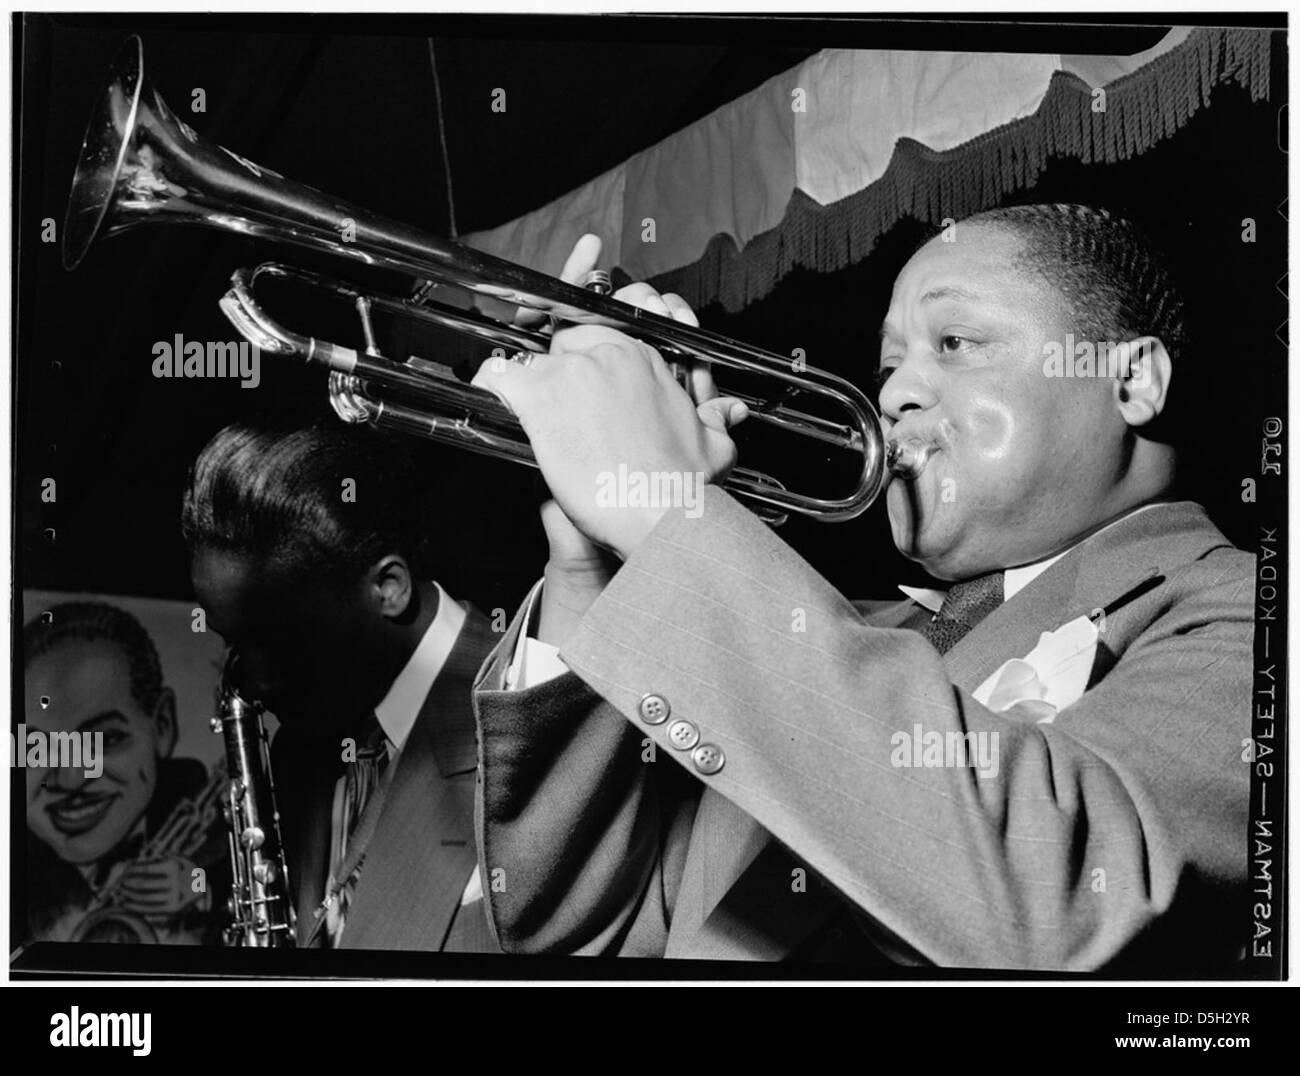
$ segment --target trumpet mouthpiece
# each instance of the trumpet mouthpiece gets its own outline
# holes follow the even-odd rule
[[[887,469],[897,477],[909,480],[919,477],[927,463],[933,447],[929,444],[915,439],[902,441],[894,440],[887,442],[885,460]]]

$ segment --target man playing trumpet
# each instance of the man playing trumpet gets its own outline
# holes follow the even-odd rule
[[[481,870],[505,882],[487,895],[493,929],[506,951],[854,961],[1056,970],[1225,968],[1245,947],[1246,838],[1253,558],[1229,545],[1196,503],[1174,499],[1177,453],[1161,426],[1184,345],[1183,308],[1169,277],[1132,227],[1083,206],[1031,206],[976,215],[920,248],[899,275],[881,334],[879,402],[888,437],[910,446],[924,468],[886,490],[896,546],[949,588],[881,607],[854,606],[716,484],[706,488],[702,510],[598,505],[599,475],[620,469],[723,477],[736,458],[728,429],[746,415],[741,402],[711,395],[705,374],[693,403],[653,349],[606,327],[561,327],[549,353],[524,364],[493,360],[477,376],[519,415],[554,499],[542,509],[551,551],[544,577],[482,673],[476,693],[481,755]],[[1121,361],[1091,377],[1053,377],[1044,357],[1069,336],[1116,343]],[[623,300],[694,325],[685,302],[638,283],[618,293]],[[571,281],[595,263],[599,245],[586,238],[575,249],[565,274]]]

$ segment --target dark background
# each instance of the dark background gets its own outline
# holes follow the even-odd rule
[[[62,223],[67,189],[87,117],[121,41],[132,31],[143,36],[146,71],[175,110],[203,136],[284,174],[444,236],[452,231],[430,55],[436,56],[458,233],[492,227],[548,202],[828,46],[1127,54],[1151,47],[1168,27],[934,21],[623,18],[87,17],[43,15],[19,18],[15,27],[16,179],[15,519],[17,585],[190,599],[187,559],[178,532],[178,507],[187,467],[221,425],[257,413],[328,416],[323,377],[264,358],[261,388],[151,377],[152,344],[180,333],[187,339],[236,339],[216,305],[234,267],[286,255],[256,241],[189,229],[147,228],[98,246],[76,273],[61,270],[57,245],[39,242],[42,218]],[[1231,538],[1244,545],[1252,534],[1253,508],[1240,501],[1241,479],[1258,473],[1260,419],[1284,409],[1285,388],[1276,331],[1287,316],[1277,282],[1285,262],[1285,156],[1277,147],[1278,108],[1285,99],[1283,35],[1278,34],[1272,101],[1252,104],[1244,91],[1224,85],[1180,133],[1134,161],[1106,166],[1057,160],[1035,186],[1007,201],[1085,201],[1134,217],[1171,251],[1193,309],[1192,352],[1178,362],[1177,389],[1196,430],[1187,458],[1197,492]],[[545,559],[531,471],[430,445],[412,444],[443,508],[430,524],[444,539],[447,589],[486,608],[513,609]],[[813,361],[863,384],[876,361],[875,338],[894,276],[924,227],[905,220],[860,265],[829,276],[799,271],[739,316],[701,310],[705,326],[784,354],[801,345]],[[916,573],[894,553],[882,510],[833,527],[795,519],[781,533],[848,595],[879,598]],[[58,480],[58,503],[40,503],[40,480],[48,474]],[[1240,242],[1245,217],[1258,221],[1258,242]],[[508,90],[506,113],[488,108],[495,87]],[[206,90],[207,112],[189,111],[194,87]],[[1203,15],[1194,21],[1221,24],[1235,19]]]

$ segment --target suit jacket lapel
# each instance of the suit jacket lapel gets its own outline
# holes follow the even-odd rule
[[[327,879],[332,805],[335,782],[342,772],[341,760],[335,746],[326,746],[283,725],[275,735],[272,746],[272,772],[297,920],[296,931],[299,945],[303,944],[312,927],[315,911],[323,897]]]
[[[296,896],[296,932],[299,945],[303,944],[312,931],[316,911],[325,893],[329,864],[332,802],[336,775],[321,775],[314,779],[303,800],[305,808],[300,826],[295,832],[296,838],[287,852],[291,882]]]
[[[477,860],[474,839],[474,774],[477,758],[471,688],[480,666],[499,640],[482,614],[471,608],[459,637],[429,693],[400,756],[375,834],[367,853],[343,938],[343,948],[441,950]]]
[[[373,949],[440,950],[476,861],[473,839],[473,780],[444,779],[437,771],[428,740],[409,742],[402,755],[377,828],[367,853],[342,940],[344,949]]]
[[[911,599],[896,599],[891,601],[883,602],[879,601],[867,602],[856,601],[852,603],[864,621],[872,626],[893,628],[900,627],[919,608]]]
[[[470,606],[465,623],[443,668],[431,688],[421,719],[431,707],[438,711],[437,719],[429,723],[429,734],[438,770],[444,777],[474,771],[477,765],[477,730],[473,706],[472,689],[481,668],[500,640],[485,616]]]
[[[944,656],[953,683],[970,692],[1007,660],[1027,654],[1038,642],[1039,636],[1081,616],[1109,615],[1162,580],[1161,565],[1184,564],[1224,540],[1200,506],[1190,501],[1154,505],[1086,539],[973,629]]]
[[[1024,655],[1034,648],[1042,632],[1051,630],[1063,622],[1060,618],[1077,585],[1080,551],[1075,550],[1041,574],[1012,599],[1004,603],[971,630],[943,656],[953,684],[967,691],[972,691],[1006,660]]]

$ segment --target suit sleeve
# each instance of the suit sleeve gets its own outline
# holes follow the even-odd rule
[[[520,691],[506,689],[508,667],[521,632],[521,615],[483,669],[474,699],[479,725],[480,779],[476,816],[480,861],[490,922],[503,952],[662,956],[681,868],[678,836],[688,831],[698,790],[656,750],[649,750],[645,735],[627,724],[619,712],[570,671]]]
[[[1085,970],[1103,966],[1153,926],[1190,887],[1223,887],[1244,876],[1248,768],[1241,760],[1241,738],[1247,735],[1252,630],[1249,573],[1213,580],[1141,634],[1106,678],[1048,725],[992,713],[950,682],[942,657],[915,632],[870,627],[824,579],[735,502],[711,486],[698,520],[670,512],[592,606],[561,657],[577,674],[696,781],[731,799],[861,909],[929,959],[942,965]],[[996,753],[996,777],[962,766],[895,766],[896,735],[918,727],[944,735],[984,734]],[[714,774],[665,736],[675,719],[689,720],[726,761]],[[661,695],[672,710],[668,722],[647,725],[637,711],[646,692]]]

